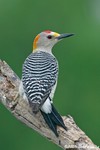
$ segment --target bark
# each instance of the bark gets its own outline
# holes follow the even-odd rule
[[[77,126],[75,122],[71,116],[63,116],[63,118],[64,122],[68,129],[68,131],[66,131],[60,127],[57,128],[59,135],[58,139],[54,134],[48,127],[45,122],[40,112],[37,114],[33,114],[31,109],[28,103],[28,101],[23,100],[22,97],[20,97],[18,90],[20,82],[20,80],[19,78],[12,70],[8,65],[6,62],[0,60],[0,101],[16,118],[25,124],[29,127],[36,131],[40,134],[60,147],[65,150],[91,150],[89,149],[96,150],[100,150],[83,131]]]

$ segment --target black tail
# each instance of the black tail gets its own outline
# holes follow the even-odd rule
[[[67,130],[67,128],[64,123],[63,120],[60,115],[56,110],[52,104],[52,112],[49,114],[47,114],[42,111],[41,112],[44,118],[50,129],[54,132],[57,137],[58,137],[57,129],[57,125],[60,126],[66,130]]]

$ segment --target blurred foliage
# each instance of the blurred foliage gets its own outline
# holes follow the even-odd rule
[[[54,47],[53,52],[57,58],[59,62],[60,67],[59,80],[57,90],[55,95],[54,102],[57,108],[61,114],[65,115],[69,114],[73,116],[79,127],[85,131],[88,136],[93,140],[95,144],[100,145],[100,80],[100,0],[65,0],[61,1],[55,0],[44,0],[40,1],[36,0],[8,0],[0,0],[0,58],[6,61],[21,78],[22,64],[29,53],[31,53],[33,40],[36,35],[43,30],[49,29],[61,33],[67,32],[71,33],[75,33],[75,36],[62,41]],[[30,150],[37,149],[59,150],[61,149],[46,140],[37,133],[33,131],[21,123],[15,118],[0,104],[0,149],[6,150],[12,150],[10,149],[19,150]]]

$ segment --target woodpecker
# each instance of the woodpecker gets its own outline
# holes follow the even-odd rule
[[[56,43],[64,38],[66,38],[71,36],[74,34],[70,33],[61,34],[48,30],[42,32],[36,36],[33,42],[33,51],[26,59],[23,65],[22,72],[22,80],[20,85],[19,88],[20,95],[25,99],[27,98],[30,106],[32,109],[33,113],[36,113],[40,111],[45,121],[48,125],[49,127],[54,133],[57,137],[59,136],[57,130],[57,126],[59,126],[67,130],[67,128],[64,123],[62,118],[55,108],[53,104],[53,98],[57,84],[58,74],[58,62],[54,55],[52,53],[52,49],[53,47]]]

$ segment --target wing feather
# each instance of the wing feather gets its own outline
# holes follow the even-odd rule
[[[58,75],[58,64],[56,59],[53,55],[43,52],[36,52],[31,54],[27,57],[27,58],[24,63],[23,68],[22,80],[24,89],[27,97],[31,106],[32,106],[33,112],[38,112],[41,107],[46,100],[49,96],[52,90],[52,89],[56,83]]]

